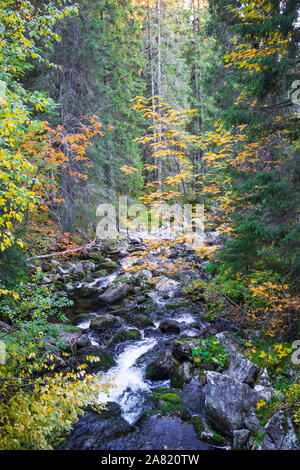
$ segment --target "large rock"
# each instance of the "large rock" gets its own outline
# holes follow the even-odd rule
[[[57,449],[72,450],[97,450],[101,449],[104,443],[122,436],[126,436],[133,428],[122,418],[120,406],[115,403],[107,403],[106,405],[107,410],[101,412],[100,414],[94,411],[87,411],[84,415],[73,427],[65,442],[60,445]]]
[[[170,350],[164,350],[157,359],[148,365],[146,371],[146,377],[151,380],[164,380],[171,379],[175,376],[178,376],[178,371],[179,365],[178,361],[174,358]]]
[[[243,429],[245,429],[245,421],[251,409],[255,407],[260,397],[257,393],[246,384],[226,375],[215,372],[209,372],[206,374],[207,382],[207,391],[205,401],[206,414],[208,419],[216,429],[230,436],[233,436],[233,431]]]
[[[96,331],[101,332],[104,330],[109,329],[116,328],[120,326],[121,324],[121,320],[119,317],[109,314],[105,314],[99,316],[93,320],[92,321],[90,325],[90,328]]]
[[[154,326],[152,319],[144,315],[138,315],[134,320],[134,322],[133,322],[136,327],[140,329],[144,329],[145,328]]]
[[[170,320],[163,320],[160,324],[159,326],[160,330],[164,333],[180,333],[180,327],[177,322]]]
[[[138,340],[141,338],[141,334],[139,330],[135,329],[121,329],[123,330],[119,330],[114,336],[111,342],[114,343],[118,343],[126,341],[133,341]]]
[[[102,294],[98,297],[102,302],[111,304],[123,298],[128,294],[129,288],[127,284],[123,283],[119,284],[120,285],[110,287]]]
[[[64,348],[69,351],[73,351],[81,347],[88,346],[90,343],[86,336],[87,335],[83,335],[82,331],[73,326],[72,329],[69,328],[64,325],[56,325],[59,330],[58,339]]]
[[[150,414],[146,413],[135,424],[134,431],[123,437],[104,442],[99,449],[124,451],[124,449],[136,451],[138,449],[145,451],[148,450],[176,450],[181,452],[184,450],[212,450],[212,447],[202,442],[197,437],[193,426],[190,422],[183,421],[177,416],[161,416],[161,414]]]
[[[225,374],[239,381],[253,386],[258,375],[260,370],[258,366],[247,359],[237,350],[238,344],[237,340],[228,332],[222,332],[215,336],[216,340],[225,347],[229,355],[230,365],[228,369]]]
[[[265,427],[264,431],[264,437],[259,447],[259,450],[300,450],[299,442],[296,434],[293,427],[290,417],[282,411],[277,411],[271,418]]]
[[[162,276],[157,283],[155,287],[159,292],[166,293],[179,289],[180,285],[180,283],[174,280],[168,278],[164,276]]]
[[[233,431],[233,449],[238,450],[240,450],[244,448],[246,444],[251,433],[251,431],[247,429],[240,429],[242,430],[237,430]]]

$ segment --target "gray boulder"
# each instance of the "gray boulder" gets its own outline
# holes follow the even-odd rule
[[[127,285],[123,283],[116,286],[109,287],[103,294],[99,296],[99,298],[102,302],[111,304],[125,297],[127,294],[129,290],[128,285]]]
[[[242,450],[245,445],[246,444],[251,433],[250,430],[246,429],[240,429],[242,430],[237,430],[233,431],[233,449],[238,450]]]
[[[146,371],[146,378],[152,380],[164,380],[171,379],[175,376],[178,376],[178,372],[179,364],[173,356],[170,350],[164,350],[158,358],[148,365]]]
[[[160,324],[159,326],[160,330],[164,333],[180,333],[180,327],[177,322],[170,320],[163,320]]]
[[[296,434],[293,427],[290,417],[282,411],[280,410],[273,415],[265,427],[265,432],[263,440],[259,446],[259,450],[300,450],[299,442]]]
[[[258,366],[247,359],[237,350],[238,344],[237,340],[228,332],[223,332],[216,335],[215,337],[226,349],[229,355],[230,365],[228,369],[225,373],[226,375],[235,379],[239,381],[250,385],[254,385],[255,381],[258,376],[260,370]]]
[[[104,314],[106,315],[101,315],[96,318],[91,322],[90,327],[92,329],[100,332],[107,329],[116,328],[120,326],[121,326],[121,320],[119,317],[109,314]]]
[[[166,276],[162,276],[156,284],[155,289],[162,293],[167,293],[170,291],[174,291],[180,288],[180,284],[179,282],[172,279],[167,278]]]
[[[189,362],[185,362],[179,365],[178,371],[179,377],[181,377],[184,383],[189,383],[193,378],[195,369],[194,369],[193,365]]]
[[[6,323],[2,321],[0,321],[0,332],[7,333],[12,332],[13,330],[13,328],[9,325]]]
[[[215,372],[207,372],[206,376],[207,380],[207,391],[205,399],[205,406],[207,418],[216,429],[230,436],[233,436],[233,431],[245,428],[245,420],[249,414],[250,410],[255,407],[260,397],[257,393],[246,384],[226,375]]]

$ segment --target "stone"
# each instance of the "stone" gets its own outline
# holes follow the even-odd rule
[[[163,320],[160,324],[159,326],[160,330],[164,333],[180,333],[180,326],[175,321],[169,320]]]
[[[78,340],[76,346],[77,344],[77,348],[82,348],[86,347],[91,346],[91,342],[87,334],[82,334],[82,335]]]
[[[164,276],[162,276],[156,284],[156,290],[157,290],[162,293],[168,293],[169,291],[173,291],[178,289],[180,287],[180,283],[172,279],[170,279]]]
[[[139,278],[146,281],[146,282],[150,282],[151,281],[153,276],[151,272],[152,271],[146,270],[140,270],[142,271],[138,271],[135,275],[135,277]]]
[[[112,343],[117,343],[130,340],[139,340],[141,337],[141,333],[136,329],[126,329],[124,330],[119,330],[114,336],[112,340]]]
[[[179,417],[167,415],[162,417],[160,413],[146,413],[135,423],[134,431],[124,437],[105,442],[101,449],[110,450],[119,450],[124,451],[124,449],[136,451],[137,449],[144,450],[177,450],[181,452],[184,450],[213,450],[210,446],[200,441],[197,437],[193,426],[190,422],[182,421]]]
[[[239,381],[254,386],[255,381],[258,376],[260,370],[258,366],[247,359],[239,352],[237,351],[238,343],[236,339],[228,332],[223,332],[216,335],[215,338],[219,343],[223,345],[227,351],[229,355],[230,365],[228,369],[225,373],[227,375],[234,378]]]
[[[116,328],[120,326],[121,326],[121,318],[110,314],[105,314],[97,317],[97,318],[93,319],[90,325],[90,328],[96,331],[100,332],[107,329]]]
[[[189,362],[185,362],[181,364],[180,365],[178,371],[180,377],[182,377],[184,383],[189,383],[192,379],[194,375],[194,369],[193,365]]]
[[[128,293],[129,289],[128,285],[122,283],[118,285],[110,287],[102,294],[98,297],[102,302],[111,304],[125,297]]]
[[[207,391],[205,399],[205,404],[206,414],[208,419],[216,429],[232,437],[233,431],[245,428],[245,420],[251,409],[255,407],[259,399],[259,395],[252,389],[248,385],[237,380],[232,377],[211,371],[206,373],[207,385]]]
[[[0,321],[0,332],[7,333],[9,333],[13,331],[13,328],[9,325],[6,323],[2,321]]]
[[[134,320],[134,324],[137,328],[142,329],[149,327],[154,326],[154,324],[152,320],[148,317],[143,315],[138,315]]]
[[[273,415],[266,425],[264,429],[264,437],[259,447],[259,450],[300,450],[299,442],[292,423],[290,418],[287,414],[280,410]]]
[[[233,431],[233,449],[238,450],[240,450],[244,448],[246,444],[251,433],[251,431],[247,429],[240,429],[242,430],[237,430]]]
[[[249,429],[251,431],[255,434],[259,431],[260,423],[260,422],[254,410],[255,409],[253,409],[249,411],[248,416],[246,416],[244,421],[245,423],[245,428]]]
[[[81,330],[75,326],[57,323],[56,323],[51,325],[53,326],[57,332],[53,333],[53,339],[50,339],[50,342],[56,346],[61,347],[69,351],[73,351],[77,349],[79,343],[83,336],[83,334]]]
[[[256,385],[259,385],[265,387],[271,387],[271,385],[269,375],[267,369],[268,368],[263,368],[260,372],[259,376],[256,382]]]
[[[171,379],[175,376],[178,376],[178,370],[179,364],[173,356],[170,350],[164,350],[157,359],[149,364],[146,369],[146,378],[152,380],[164,380]]]
[[[266,387],[261,385],[255,385],[254,390],[259,394],[260,398],[261,399],[265,400],[267,403],[272,398],[274,394],[274,390],[270,387]]]
[[[180,340],[175,340],[172,344],[172,353],[176,359],[177,359],[182,362],[187,361],[194,362],[194,357],[192,353],[193,350],[198,347],[202,344],[202,341],[198,339],[188,339],[184,341]]]
[[[73,427],[71,432],[63,443],[58,446],[58,449],[71,450],[98,450],[102,448],[103,443],[122,436],[126,436],[133,428],[122,418],[120,406],[116,403],[109,402],[105,405],[107,409],[98,414],[96,411],[86,411],[86,412]]]

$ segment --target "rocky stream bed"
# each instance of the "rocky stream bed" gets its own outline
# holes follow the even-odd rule
[[[81,363],[86,355],[97,355],[101,361],[88,366],[104,383],[110,379],[113,385],[108,396],[103,393],[99,396],[99,403],[106,403],[106,410],[100,414],[89,410],[79,419],[59,449],[109,449],[113,450],[160,449],[172,450],[247,449],[258,448],[255,440],[260,424],[255,412],[256,402],[261,399],[269,400],[273,393],[266,370],[262,370],[244,357],[240,350],[236,326],[221,315],[213,322],[205,321],[203,302],[187,300],[182,290],[193,277],[200,276],[200,272],[183,272],[171,278],[162,274],[155,284],[151,284],[152,274],[148,269],[131,275],[123,270],[131,264],[129,254],[142,248],[137,241],[117,243],[116,247],[103,243],[71,262],[52,261],[43,264],[44,283],[57,285],[57,289],[66,290],[74,303],[67,313],[74,327],[61,329],[61,338],[72,352],[75,364]],[[290,419],[282,412],[278,412],[267,422],[258,449],[299,449],[299,444]],[[226,348],[229,359],[225,369],[217,372],[212,366],[200,371],[195,365],[192,351],[201,344],[202,339],[214,337]],[[170,249],[169,258],[179,258],[192,259],[193,254],[178,245]]]

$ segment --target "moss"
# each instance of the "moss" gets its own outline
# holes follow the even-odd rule
[[[112,342],[115,343],[116,343],[129,340],[136,340],[140,339],[141,335],[141,333],[137,330],[133,329],[129,329],[127,330],[121,330],[114,335]]]
[[[184,384],[184,378],[181,374],[180,376],[176,376],[172,377],[171,382],[172,387],[178,388],[182,388]]]
[[[212,429],[213,434],[213,438],[215,442],[219,444],[223,444],[225,441],[225,439],[219,434],[213,430]]]
[[[58,327],[60,328],[59,329],[64,331],[67,332],[77,332],[82,331],[79,328],[73,325],[62,325]]]
[[[193,425],[195,432],[198,438],[200,438],[201,434],[205,429],[205,426],[203,421],[201,417],[197,416],[193,416],[191,419],[191,421]]]
[[[216,318],[215,314],[214,314],[210,312],[209,312],[205,314],[204,314],[202,318],[205,321],[209,323],[215,322]]]
[[[150,306],[152,307],[149,307],[146,309],[144,311],[145,314],[149,314],[155,311],[156,309],[156,307],[154,306]]]
[[[174,309],[182,307],[187,306],[189,305],[189,301],[185,300],[186,301],[180,301],[176,303],[168,304],[167,304],[164,306],[168,309]]]
[[[156,414],[156,411],[152,409],[145,409],[143,412],[144,415],[151,415]]]
[[[183,343],[189,341],[195,341],[195,338],[183,338],[179,340],[175,340],[179,343]],[[200,344],[200,339],[199,342]]]
[[[156,372],[155,368],[149,367],[146,370],[146,379],[150,380],[154,377]]]
[[[162,396],[161,395],[161,399],[167,402],[169,402],[175,404],[180,404],[180,399],[179,395],[171,393],[167,393]]]
[[[142,315],[140,316],[139,316],[134,320],[134,324],[139,328],[145,328],[150,326],[154,326],[154,324],[152,320],[149,317]]]
[[[180,404],[176,404],[168,402],[164,403],[160,409],[161,409],[161,411],[172,415],[176,415],[180,417],[182,420],[187,421],[190,419],[190,413],[189,413],[187,408],[184,406]]]

